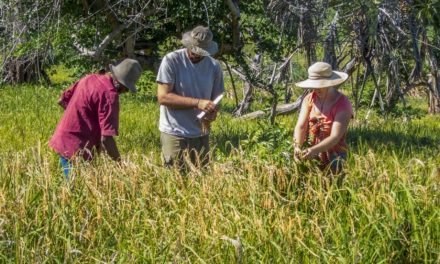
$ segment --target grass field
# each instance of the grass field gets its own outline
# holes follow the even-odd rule
[[[213,159],[208,168],[202,171],[195,169],[185,176],[161,167],[158,125],[158,106],[154,93],[145,85],[141,94],[121,96],[120,133],[117,141],[125,163],[119,165],[102,156],[90,163],[80,162],[75,164],[75,181],[66,183],[56,154],[46,146],[62,114],[62,109],[55,103],[64,88],[60,85],[54,88],[36,86],[0,87],[0,262],[31,263],[41,262],[56,263],[270,263],[440,263],[440,132],[440,119],[436,117],[423,117],[404,122],[398,117],[384,121],[373,117],[365,128],[353,121],[348,137],[350,151],[344,177],[330,177],[312,168],[308,170],[290,160],[290,140],[297,115],[278,118],[278,124],[271,128],[261,121],[233,121],[227,111],[233,107],[232,101],[227,101],[212,131]],[[423,111],[414,106],[413,111]]]

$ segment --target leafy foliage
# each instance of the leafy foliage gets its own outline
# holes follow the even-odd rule
[[[293,142],[292,138],[293,132],[291,123],[288,127],[285,123],[278,123],[271,125],[264,121],[257,121],[255,130],[250,133],[247,139],[242,140],[241,145],[246,154],[253,159],[257,159],[258,158],[263,161],[268,161],[278,163],[285,165],[289,164],[292,158],[293,150]]]

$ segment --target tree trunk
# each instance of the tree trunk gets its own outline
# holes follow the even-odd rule
[[[410,80],[413,82],[415,81],[419,81],[421,78],[422,69],[423,65],[418,46],[419,37],[416,28],[415,21],[415,17],[412,11],[410,14],[408,14],[408,25],[410,30],[413,53],[415,64],[410,76]],[[407,2],[409,3],[407,4],[411,5],[412,10],[414,7],[414,1],[411,0]]]
[[[430,89],[429,94],[429,103],[428,101],[429,106],[428,113],[431,114],[440,114],[440,102],[435,96]]]
[[[328,32],[325,40],[323,45],[324,47],[324,56],[323,61],[328,63],[333,67],[331,68],[335,70],[338,68],[337,59],[335,51],[335,41],[337,41],[337,25],[338,15],[339,11],[337,11],[330,26],[330,30]]]
[[[437,59],[432,49],[432,47],[428,46],[428,52],[429,60],[431,68],[431,73],[429,77],[430,78],[428,82],[429,92],[429,113],[432,114],[440,114],[439,107],[440,93],[439,72],[437,63]]]
[[[432,74],[429,74],[428,77],[429,78],[428,81],[428,106],[429,106],[428,111],[429,114],[440,114],[440,102],[438,98],[435,94],[433,88],[434,90],[436,86],[435,79]]]
[[[17,84],[28,83],[34,81],[38,81],[41,77],[45,80],[47,84],[51,85],[51,82],[44,69],[44,65],[46,53],[46,50],[42,52],[38,50],[32,50],[22,55],[10,55],[27,42],[26,34],[29,29],[27,24],[22,20],[23,9],[27,8],[20,1],[16,1],[12,10],[6,15],[10,26],[5,28],[5,34],[11,36],[11,42],[12,46],[10,50],[5,51],[2,64],[0,68],[0,76],[3,81],[10,84]]]
[[[305,3],[302,7],[300,14],[299,25],[298,29],[300,38],[304,47],[307,61],[307,68],[311,66],[315,62],[317,61],[315,47],[316,43],[315,42],[317,38],[317,34],[315,26],[313,22],[313,16],[310,11],[315,3],[312,1]]]
[[[243,115],[243,113],[247,111],[249,108],[252,102],[252,96],[254,89],[254,88],[249,82],[245,82],[245,92],[243,98],[241,102],[238,106],[233,112],[234,115],[239,116]]]

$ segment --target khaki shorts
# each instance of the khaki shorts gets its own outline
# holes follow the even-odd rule
[[[176,161],[178,166],[184,165],[185,156],[190,158],[191,162],[195,164],[199,164],[204,165],[209,161],[209,135],[207,135],[195,138],[186,138],[168,134],[161,132],[160,137],[162,148],[162,161],[164,165],[169,166],[173,166]]]

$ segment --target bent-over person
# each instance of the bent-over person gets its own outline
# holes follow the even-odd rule
[[[342,84],[347,80],[348,76],[345,72],[332,71],[331,65],[323,62],[318,62],[309,67],[308,72],[309,76],[307,80],[296,83],[296,86],[314,91],[304,98],[294,133],[294,157],[297,162],[303,159],[317,159],[320,163],[320,168],[323,169],[330,167],[331,173],[338,173],[341,169],[342,162],[347,159],[347,151],[346,136],[349,122],[353,115],[352,105],[347,97],[337,90],[337,87]],[[306,141],[310,146],[303,150],[302,148]]]
[[[136,94],[136,84],[141,74],[142,70],[140,65],[136,60],[130,59],[126,59],[116,66],[110,65],[111,74],[104,75],[100,74],[91,74],[82,78],[62,94],[57,103],[65,109],[61,119],[49,143],[49,147],[59,154],[60,158],[67,181],[69,181],[69,171],[72,166],[71,162],[74,157],[80,155],[86,160],[92,159],[95,151],[99,150],[102,146],[103,148],[113,160],[120,161],[120,154],[113,136],[118,136],[119,120],[119,95],[129,91]]]
[[[193,163],[199,157],[203,164],[209,160],[209,131],[202,130],[202,122],[206,127],[217,118],[218,107],[212,101],[215,97],[224,92],[224,85],[222,69],[219,63],[212,57],[218,50],[217,42],[212,41],[213,33],[206,27],[198,26],[184,34],[181,41],[185,48],[168,53],[162,60],[156,80],[158,84],[158,100],[160,104],[160,112],[159,129],[161,133],[162,160],[165,165],[170,166],[179,160],[179,166],[183,164],[182,151],[189,151]],[[206,114],[201,121],[196,115],[205,110]]]

